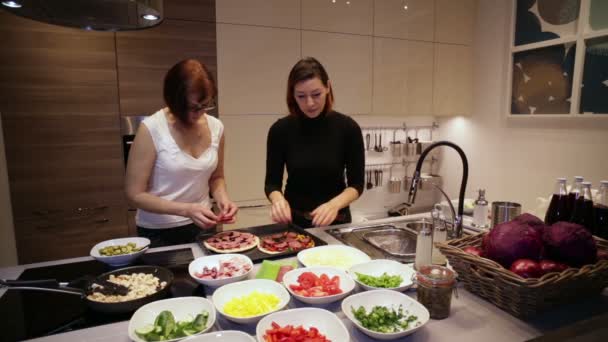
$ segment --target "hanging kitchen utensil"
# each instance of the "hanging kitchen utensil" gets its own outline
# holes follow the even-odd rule
[[[377,134],[378,133],[374,132],[374,151],[378,152],[376,151],[378,151],[378,147]]]
[[[367,183],[366,187],[368,190],[372,188],[373,188],[372,177],[372,170],[367,170]]]
[[[164,298],[168,293],[174,278],[173,272],[165,268],[157,266],[135,266],[115,270],[102,274],[90,281],[82,288],[72,284],[77,282],[68,283],[60,282],[54,279],[21,281],[17,280],[0,280],[0,289],[13,290],[32,290],[79,295],[86,303],[89,308],[98,312],[115,314],[132,312],[144,305],[153,301]],[[159,279],[159,283],[165,282],[165,286],[152,294],[144,297],[121,302],[103,302],[90,299],[87,297],[93,292],[100,292],[98,286],[107,286],[110,275],[117,276],[127,274],[136,274],[138,273],[151,274]],[[110,285],[111,288],[103,290],[105,293],[118,294],[124,293],[122,286]]]
[[[365,134],[367,135],[365,137],[366,145],[366,151],[369,151],[370,149],[370,144],[371,136],[369,132]]]

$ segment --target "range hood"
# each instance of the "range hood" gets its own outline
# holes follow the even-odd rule
[[[163,0],[33,0],[22,0],[6,1],[2,0],[0,8],[19,16],[60,26],[65,26],[89,30],[109,31],[136,30],[153,27],[160,24],[163,19]]]

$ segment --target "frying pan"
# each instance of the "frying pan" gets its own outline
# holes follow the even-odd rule
[[[170,288],[174,278],[173,272],[163,267],[146,265],[144,266],[136,266],[118,269],[105,273],[94,278],[84,288],[71,287],[66,283],[61,283],[54,279],[25,281],[13,280],[0,280],[0,289],[15,290],[32,290],[64,293],[78,295],[84,300],[89,308],[98,312],[113,314],[132,312],[147,303],[164,298],[167,294]],[[93,283],[108,285],[107,281],[110,275],[115,275],[132,274],[135,273],[142,273],[151,274],[159,279],[161,283],[166,281],[166,286],[162,289],[150,295],[136,299],[122,302],[112,303],[100,302],[88,299],[87,297],[92,291],[91,287]]]

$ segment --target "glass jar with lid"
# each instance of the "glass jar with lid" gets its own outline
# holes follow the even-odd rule
[[[430,314],[430,317],[434,319],[443,319],[449,317],[450,311],[452,294],[456,284],[456,277],[454,272],[446,267],[437,265],[427,265],[419,268],[415,276],[417,285],[417,299],[422,305],[426,307]]]

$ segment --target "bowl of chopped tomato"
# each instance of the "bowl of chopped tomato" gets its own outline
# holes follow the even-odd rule
[[[350,341],[350,336],[346,328],[340,319],[336,315],[329,311],[317,308],[297,308],[273,313],[263,318],[258,324],[256,328],[256,334],[258,341],[263,342],[294,341],[313,341],[317,342],[342,341]]]
[[[297,299],[302,302],[312,304],[325,304],[340,300],[352,292],[355,287],[355,283],[349,275],[344,271],[340,269],[331,267],[320,267],[312,267],[296,269],[290,271],[285,274],[283,278],[283,283],[289,292]]]

